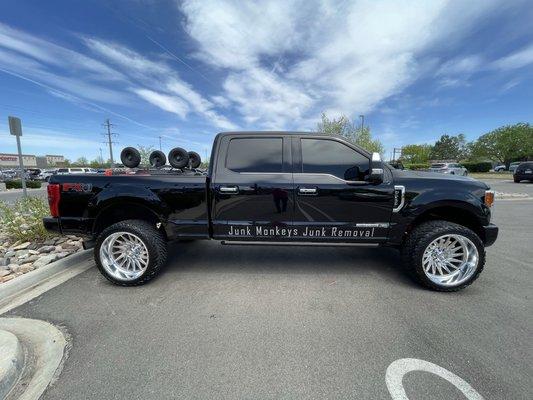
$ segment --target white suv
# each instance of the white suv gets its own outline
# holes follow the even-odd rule
[[[459,164],[455,163],[436,163],[430,165],[429,171],[434,172],[444,173],[446,174],[466,176],[468,173],[467,169]]]

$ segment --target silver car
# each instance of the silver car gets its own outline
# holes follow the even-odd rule
[[[459,164],[455,163],[436,163],[430,165],[429,171],[443,173],[447,174],[464,176],[468,175],[468,170]]]

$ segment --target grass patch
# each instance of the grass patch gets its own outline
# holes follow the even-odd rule
[[[21,240],[24,241],[31,241],[44,239],[50,236],[43,226],[42,218],[49,216],[49,207],[47,202],[43,199],[32,197],[28,197],[19,199],[12,205],[0,201],[0,230],[13,242]]]
[[[477,173],[479,172],[473,173],[469,173],[468,176],[478,179],[500,179],[504,180],[513,179],[513,174],[507,171],[506,171],[504,172],[493,172]]]

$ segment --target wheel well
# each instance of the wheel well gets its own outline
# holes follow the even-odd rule
[[[428,210],[419,216],[412,222],[409,225],[407,229],[407,233],[411,231],[416,226],[424,222],[434,220],[443,220],[455,223],[466,227],[472,230],[484,241],[484,233],[481,222],[477,218],[475,215],[468,211],[457,207],[439,207]]]
[[[161,222],[159,217],[148,207],[134,203],[121,203],[119,204],[111,205],[100,212],[95,221],[93,228],[93,235],[96,236],[105,229],[113,224],[121,221],[133,219],[146,221],[155,225],[159,222]]]

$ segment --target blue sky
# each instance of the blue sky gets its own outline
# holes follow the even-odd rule
[[[15,139],[8,134],[7,115],[22,117],[24,153],[63,154],[73,160],[79,157],[96,158],[101,147],[106,157],[102,123],[109,117],[119,134],[114,154],[127,145],[158,146],[158,136],[162,136],[163,151],[178,145],[205,155],[216,132],[230,130],[313,130],[323,110],[332,116],[344,113],[355,120],[363,113],[374,134],[386,143],[387,158],[392,148],[411,143],[433,142],[442,134],[464,133],[469,140],[501,125],[533,121],[533,7],[526,1],[293,1],[177,1],[3,0],[0,4],[0,152],[16,152]]]

